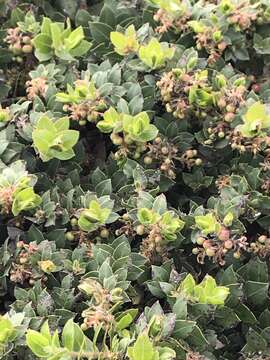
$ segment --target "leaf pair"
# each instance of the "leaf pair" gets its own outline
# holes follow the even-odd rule
[[[239,125],[237,128],[241,133],[244,137],[251,138],[257,136],[263,135],[264,134],[264,130],[266,130],[270,129],[270,115],[265,105],[258,101],[249,107],[247,111],[243,116],[244,123],[243,125]]]
[[[134,25],[130,25],[126,30],[124,34],[123,34],[119,32],[111,32],[110,35],[111,42],[113,43],[115,52],[123,56],[133,52],[137,51],[139,47],[139,43],[138,43],[136,31]]]
[[[32,134],[33,142],[35,147],[38,151],[42,160],[46,162],[54,158],[61,160],[68,160],[72,158],[75,154],[72,148],[74,147],[77,142],[79,138],[79,132],[74,130],[69,130],[69,118],[61,118],[54,122],[54,121],[47,116],[42,116],[39,120],[35,129]]]
[[[208,213],[210,214],[195,216],[195,222],[197,227],[201,230],[204,235],[206,235],[214,233],[218,233],[221,227],[214,214],[212,213]]]
[[[76,357],[80,357],[81,354],[85,351],[91,351],[92,347],[90,341],[85,336],[83,332],[77,324],[75,324],[72,319],[68,320],[63,329],[62,336],[62,344],[61,346],[58,333],[56,330],[52,335],[49,328],[48,321],[45,322],[41,328],[41,331],[39,332],[32,330],[28,330],[26,337],[26,342],[28,346],[35,355],[39,358],[45,358],[49,360],[57,360],[70,358],[71,354],[77,354]]]
[[[83,79],[85,80],[76,80],[75,85],[74,89],[71,85],[67,84],[67,93],[65,93],[61,92],[56,94],[56,100],[63,103],[80,104],[81,102],[89,100],[92,101],[96,100],[98,96],[98,94],[93,81],[89,81],[88,79]]]
[[[192,301],[198,302],[204,304],[219,305],[223,305],[230,292],[229,288],[222,286],[217,286],[216,282],[214,278],[208,275],[207,274],[200,284],[196,285],[195,281],[191,274],[188,274],[181,284],[179,290],[183,295]]]
[[[29,187],[26,188],[16,193],[15,194],[12,206],[12,212],[14,216],[17,216],[20,212],[33,209],[40,205],[42,201],[41,197],[34,192],[33,188]]]
[[[158,130],[154,125],[150,124],[150,120],[149,117],[146,112],[142,112],[134,116],[124,114],[123,117],[123,129],[130,137],[133,141],[140,142],[147,142],[152,140],[157,136],[158,132]]]
[[[4,168],[0,174],[0,190],[1,194],[0,199],[0,206],[6,207],[5,206],[9,207],[8,203],[11,197],[12,203],[12,212],[14,216],[17,216],[20,212],[33,209],[40,205],[42,201],[41,197],[34,192],[33,187],[37,180],[36,176],[28,174],[25,168],[25,164],[21,161],[16,161],[8,167]]]
[[[109,196],[102,196],[104,197],[94,199],[90,201],[88,208],[83,210],[80,216],[78,223],[79,227],[84,231],[90,232],[96,230],[99,226],[104,225],[113,221],[117,219],[118,215],[112,211],[114,205],[114,201],[110,200]]]
[[[85,38],[83,30],[81,26],[72,31],[70,21],[67,22],[67,27],[65,28],[63,23],[59,23],[53,22],[48,18],[44,17],[41,27],[41,33],[36,36],[33,40],[33,43],[35,47],[35,55],[39,61],[49,61],[54,55],[62,60],[70,61],[74,61],[76,57],[79,57],[83,55],[90,49],[91,45],[89,42],[84,39]]]
[[[135,30],[134,25],[130,25],[126,30],[124,34],[120,32],[111,32],[110,35],[111,42],[113,43],[115,52],[123,56],[127,55],[131,53],[137,53],[140,60],[151,69],[156,69],[161,67],[165,65],[166,60],[170,60],[174,55],[174,48],[170,48],[167,43],[160,43],[156,38],[152,38],[147,45],[140,45],[137,39],[137,35]]]
[[[164,10],[169,14],[174,16],[178,16],[182,13],[185,8],[185,5],[179,0],[148,0],[154,5],[155,5]]]
[[[144,46],[141,46],[139,50],[139,57],[142,62],[152,69],[156,69],[161,67],[165,65],[166,60],[169,60],[173,58],[175,50],[173,48],[169,48],[168,44],[166,43],[159,43],[158,39],[152,38],[148,44]]]
[[[146,226],[149,226],[157,224],[159,226],[162,237],[167,241],[174,241],[177,236],[176,234],[184,228],[184,222],[172,211],[166,211],[161,215],[157,213],[152,209],[144,208],[140,208],[137,213],[137,216],[140,223]]]
[[[170,360],[175,359],[176,354],[175,351],[168,347],[159,347],[154,345],[146,331],[141,334],[140,334],[136,340],[136,341],[133,346],[128,348],[128,355],[129,359],[134,360]]]
[[[105,133],[116,132],[114,133],[124,132],[125,140],[128,137],[131,141],[138,142],[147,142],[152,140],[156,137],[158,133],[158,129],[152,124],[150,124],[150,120],[148,115],[146,112],[142,112],[134,116],[126,114],[119,113],[112,107],[103,114],[103,120],[99,121],[97,125],[100,131]]]

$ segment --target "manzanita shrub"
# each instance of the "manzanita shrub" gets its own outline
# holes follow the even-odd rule
[[[270,301],[269,296],[270,252],[270,6],[268,1],[256,0],[0,0],[0,7],[0,273],[0,358],[4,360],[73,360],[77,359],[126,360],[270,360]]]

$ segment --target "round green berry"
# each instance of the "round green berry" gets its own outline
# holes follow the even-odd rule
[[[71,232],[67,232],[65,235],[66,240],[71,241],[73,241],[75,238],[74,234]]]
[[[101,230],[100,233],[100,237],[103,238],[108,238],[109,236],[109,231],[105,228]]]

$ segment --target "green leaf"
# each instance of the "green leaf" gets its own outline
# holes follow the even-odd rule
[[[110,33],[114,30],[110,26],[104,23],[98,22],[91,22],[89,25],[93,39],[98,43],[108,43],[110,38]]]
[[[154,69],[161,67],[165,65],[165,61],[172,58],[174,54],[174,50],[173,48],[169,48],[167,44],[162,43],[161,45],[157,39],[153,38],[152,38],[149,43],[145,46],[141,46],[139,50],[139,57],[141,61],[151,68]]]
[[[62,160],[68,160],[74,156],[73,148],[77,142],[79,138],[79,132],[75,130],[68,130],[69,124],[69,118],[62,118],[54,122],[49,118],[43,115],[39,120],[32,134],[34,145],[40,154],[43,161],[47,161],[53,158],[56,158]]]
[[[40,333],[45,337],[49,340],[47,341],[51,341],[51,335],[48,321],[45,321],[41,328]]]
[[[182,282],[181,285],[181,291],[183,291],[186,295],[191,296],[193,295],[194,289],[196,285],[195,281],[192,275],[190,274],[188,274]]]
[[[46,358],[51,355],[50,354],[46,349],[46,347],[49,347],[50,343],[49,339],[45,336],[33,330],[28,330],[26,336],[26,341],[27,345],[31,350],[34,354],[40,358]]]
[[[141,224],[147,225],[152,224],[156,222],[157,216],[152,210],[145,208],[141,208],[140,210],[139,208],[137,215],[139,220]]]
[[[200,326],[195,325],[193,330],[191,334],[190,333],[188,339],[190,344],[195,346],[195,347],[203,350],[204,349],[208,346],[210,346],[208,341],[204,335],[203,336],[202,330],[198,327]]]
[[[268,37],[264,38],[257,33],[255,33],[254,36],[253,40],[254,42],[254,48],[258,54],[269,55],[270,53],[270,37]]]
[[[114,49],[117,53],[123,56],[133,52],[137,51],[139,47],[139,44],[137,40],[137,36],[136,31],[134,25],[131,25],[126,29],[125,34],[119,33],[121,32],[111,32],[110,35],[110,39],[113,44],[115,48]]]
[[[128,327],[133,321],[133,316],[130,315],[132,314],[127,314],[123,316],[118,320],[117,319],[116,330],[116,331],[120,331]]]
[[[270,311],[267,309],[266,309],[260,314],[259,319],[260,327],[263,329],[267,327],[270,327]]]
[[[74,323],[73,319],[69,319],[71,320],[68,320],[63,329],[62,336],[63,345],[69,350],[71,351],[78,352],[83,351],[84,348],[86,343],[85,336],[83,332],[79,326],[75,323]]]
[[[264,283],[252,281],[247,281],[245,284],[244,290],[246,295],[248,299],[253,305],[258,306],[262,305],[266,301],[269,285],[268,283]]]
[[[39,52],[50,55],[52,45],[52,41],[49,35],[43,34],[39,34],[33,39],[33,43],[35,47],[38,51]]]
[[[173,333],[173,337],[177,339],[183,339],[187,337],[193,330],[196,324],[196,322],[187,320],[176,320],[175,325],[174,331]]]
[[[41,197],[34,192],[33,188],[27,187],[29,188],[24,189],[20,191],[15,195],[14,200],[12,206],[12,211],[14,216],[17,216],[21,211],[26,210],[30,210],[36,207],[41,204],[42,200]]]
[[[242,135],[246,137],[253,137],[258,135],[261,134],[262,130],[270,128],[270,115],[267,113],[265,105],[258,101],[249,107],[245,115],[243,116],[244,124],[239,126],[238,127]]]
[[[24,11],[23,11],[18,7],[14,8],[11,12],[11,14],[10,19],[12,27],[16,27],[18,22],[24,20],[25,15]]]
[[[242,350],[245,352],[253,352],[264,351],[267,347],[267,341],[257,332],[254,329],[250,328],[246,337],[247,343],[244,349]]]
[[[200,303],[205,303],[215,305],[224,305],[224,303],[229,294],[229,288],[224,286],[217,286],[214,278],[208,275],[206,275],[202,282],[198,285],[195,286],[194,290],[194,294],[197,298]]]
[[[51,37],[51,20],[49,18],[45,17],[43,17],[43,19],[41,27],[41,33],[49,36],[50,39]]]
[[[125,132],[127,132],[134,141],[143,142],[151,141],[152,140],[157,136],[158,132],[158,130],[154,125],[150,124],[150,120],[148,115],[146,112],[142,112],[133,117],[129,115],[123,115],[123,128]]]
[[[110,195],[112,192],[112,186],[111,179],[106,179],[99,183],[95,188],[95,189],[97,196],[99,196]]]
[[[62,37],[61,30],[58,24],[56,23],[51,23],[50,28],[51,26],[51,30],[52,44],[53,48],[56,50],[60,49],[62,45]]]
[[[72,31],[71,30],[70,19],[67,20],[67,26],[68,27],[64,28],[64,24],[57,22],[52,22],[49,18],[44,18],[42,24],[41,29],[41,33],[36,36],[33,41],[35,48],[35,54],[37,58],[41,61],[47,61],[54,55],[65,61],[74,61],[75,56],[81,56],[86,53],[89,49],[91,45],[89,42],[84,39],[84,32],[82,27],[80,26]]]
[[[62,130],[64,131],[59,131],[59,135],[61,138],[63,145],[67,150],[73,147],[78,142],[79,136],[79,132],[75,130]]]
[[[154,201],[152,209],[153,209],[153,211],[161,215],[166,212],[167,208],[167,202],[166,198],[164,194],[160,194],[162,195],[157,196]]]
[[[84,38],[84,32],[82,26],[79,26],[79,27],[72,31],[69,36],[65,39],[65,44],[67,48],[69,50],[74,48],[79,45],[79,44]]]
[[[110,35],[110,39],[113,44],[115,47],[115,51],[121,55],[122,55],[125,53],[124,51],[127,41],[125,35],[119,32],[111,32]]]
[[[235,311],[238,316],[243,323],[245,323],[253,325],[257,323],[258,322],[254,314],[253,313],[245,304],[239,303],[236,308],[234,308]]]
[[[83,9],[79,9],[76,14],[75,21],[76,25],[79,26],[88,26],[88,24],[91,20],[91,16],[88,11]]]
[[[91,48],[92,44],[86,40],[82,40],[76,47],[70,50],[70,54],[74,57],[80,57],[87,53],[90,48]]]
[[[215,320],[217,324],[223,328],[231,328],[235,326],[241,321],[237,314],[231,308],[224,306],[219,308],[218,308],[215,313]]]
[[[101,266],[99,270],[99,277],[100,281],[104,282],[104,279],[109,278],[113,275],[113,274],[110,264],[109,266],[109,262],[107,259]]]
[[[207,213],[209,214],[195,216],[195,222],[198,228],[201,229],[203,234],[206,235],[213,233],[218,233],[219,229],[220,231],[221,226],[218,222],[214,214],[212,213]]]
[[[179,15],[179,12],[182,12],[183,8],[181,3],[177,0],[150,0],[151,3],[158,6],[159,8],[163,9],[167,12],[172,15]]]
[[[100,21],[109,25],[113,27],[115,27],[117,23],[116,20],[116,15],[114,10],[115,10],[110,4],[106,3],[105,3],[100,12]]]
[[[176,300],[175,304],[174,304],[172,309],[174,314],[176,315],[176,319],[179,320],[185,320],[187,316],[187,303],[184,299],[180,298]]]
[[[203,280],[200,284],[196,285],[195,281],[191,274],[188,274],[185,279],[181,283],[178,291],[182,294],[188,299],[198,302],[202,304],[223,305],[225,301],[229,294],[230,290],[228,287],[222,286],[217,286],[216,282],[214,278],[208,275],[205,276]]]
[[[152,344],[147,333],[143,333],[138,336],[138,337],[133,347],[128,349],[128,355],[131,360],[154,360],[155,353],[153,344]]]
[[[95,230],[98,226],[103,225],[106,223],[112,213],[110,209],[106,207],[101,205],[100,200],[92,200],[91,202],[90,200],[89,208],[82,211],[78,222],[79,227],[84,231],[88,231],[89,232]],[[109,200],[109,201],[105,203],[112,208],[114,203],[113,201]]]
[[[130,101],[128,106],[129,106],[130,113],[131,115],[135,115],[142,111],[143,107],[144,100],[142,96],[141,95],[137,95]]]
[[[8,341],[12,341],[16,336],[16,331],[11,321],[1,316],[0,319],[0,344],[4,344],[8,342]]]
[[[70,123],[68,118],[66,117],[65,117],[58,119],[54,124],[54,125],[57,131],[59,131],[68,130],[69,128]]]

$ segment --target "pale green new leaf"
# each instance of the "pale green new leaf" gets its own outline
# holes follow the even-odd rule
[[[110,107],[103,115],[103,120],[99,121],[97,125],[98,129],[103,132],[105,133],[109,133],[113,130],[115,126],[120,120],[120,114],[112,107]]]
[[[74,48],[79,45],[79,44],[84,38],[84,32],[82,26],[79,26],[79,27],[72,31],[68,37],[64,41],[65,44],[67,49],[69,50]]]
[[[131,360],[154,360],[155,354],[154,346],[153,345],[147,333],[146,332],[139,335],[133,347],[129,348],[128,355]]]
[[[172,58],[174,54],[174,50],[173,48],[169,48],[167,44],[163,43],[159,43],[158,39],[152,38],[149,43],[145,46],[141,46],[139,50],[139,57],[141,61],[151,68],[154,69],[161,67],[165,65],[165,61]]]
[[[49,351],[47,350],[50,344],[50,342],[47,337],[36,331],[32,330],[28,330],[26,336],[26,343],[27,345],[36,356],[40,358],[46,358],[50,356],[51,355]]]
[[[207,235],[211,233],[216,233],[220,230],[221,226],[213,213],[207,213],[209,214],[195,216],[195,222],[197,227],[201,230],[204,235]]]
[[[27,188],[22,190],[17,193],[16,194],[13,201],[12,208],[12,212],[14,216],[17,216],[21,211],[26,210],[30,210],[36,207],[41,204],[42,200],[41,197],[34,192],[33,188],[29,187]]]
[[[270,128],[270,115],[267,113],[265,105],[258,101],[249,107],[247,111],[243,116],[244,123],[243,125],[239,125],[238,128],[243,136],[246,137],[253,137],[262,134],[262,131]]]

